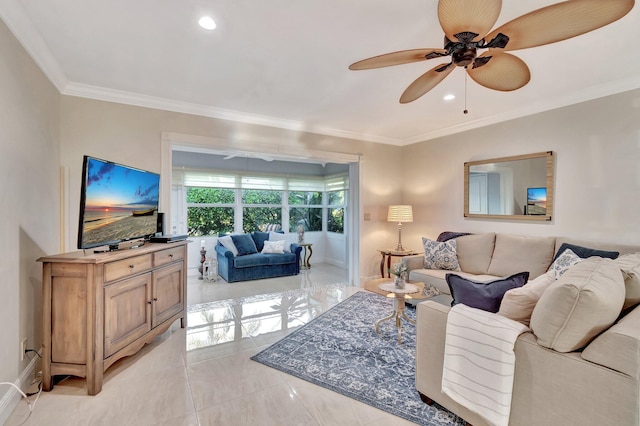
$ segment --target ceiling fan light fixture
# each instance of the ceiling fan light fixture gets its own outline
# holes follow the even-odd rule
[[[198,22],[201,27],[208,30],[214,30],[217,26],[214,20],[209,16],[204,16],[200,18]]]

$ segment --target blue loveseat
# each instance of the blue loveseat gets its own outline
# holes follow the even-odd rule
[[[218,273],[226,282],[234,282],[300,274],[300,258],[302,247],[295,244],[290,244],[290,252],[286,251],[282,254],[268,253],[261,253],[265,240],[268,240],[269,232],[255,232],[241,236],[231,236],[237,244],[239,253],[235,255],[230,249],[224,246],[219,241],[215,248],[218,265]],[[255,243],[255,248],[251,246],[251,242]]]

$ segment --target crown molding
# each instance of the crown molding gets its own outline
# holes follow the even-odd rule
[[[2,0],[0,3],[0,17],[4,22],[32,59],[56,88],[61,92],[68,84],[68,79],[57,61],[53,56],[44,40],[37,31],[32,30],[36,27],[26,13],[20,1],[14,0]]]

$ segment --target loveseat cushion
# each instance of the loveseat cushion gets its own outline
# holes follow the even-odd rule
[[[551,270],[546,273],[528,282],[522,287],[510,289],[505,294],[501,302],[498,314],[527,325],[529,325],[532,313],[537,303],[544,292],[550,285],[556,281],[556,276],[555,271]]]
[[[640,379],[640,309],[635,309],[623,318],[617,323],[601,334],[590,343],[581,354],[583,359],[602,365],[628,375],[636,379]]]
[[[502,298],[507,291],[514,288],[522,286],[528,281],[529,272],[521,272],[508,277],[489,282],[479,282],[461,277],[455,274],[449,273],[446,276],[446,280],[450,289],[450,293],[453,298],[452,306],[459,304],[463,304],[471,308],[475,308],[494,313],[498,312]]]
[[[612,325],[620,313],[624,302],[624,280],[617,265],[610,259],[593,257],[576,264],[544,291],[533,311],[530,325],[540,345],[561,352],[571,352],[584,347],[598,334]]]
[[[295,254],[288,252],[290,253],[278,254],[267,254],[257,253],[235,257],[233,263],[235,268],[244,268],[260,266],[275,265],[294,263],[296,260]]]
[[[554,255],[555,241],[555,237],[544,237],[522,236],[507,234],[497,234],[493,256],[488,271],[488,275],[503,276],[508,276],[523,271],[529,271],[531,280],[547,272]]]
[[[256,246],[257,252],[262,252],[262,251],[264,247],[264,242],[268,240],[269,238],[269,232],[264,232],[256,231],[251,234],[253,239]]]
[[[242,256],[257,253],[258,251],[255,243],[252,236],[249,234],[242,234],[238,235],[232,235],[231,237],[236,248],[238,252],[238,256]]]
[[[495,233],[485,233],[481,234],[475,234],[463,236],[456,238],[456,251],[459,264],[462,271],[474,274],[487,274],[494,250],[496,235]]]
[[[621,256],[615,260],[616,265],[621,269],[624,278],[625,286],[625,301],[623,309],[626,309],[640,303],[640,252],[638,253],[629,254]]]

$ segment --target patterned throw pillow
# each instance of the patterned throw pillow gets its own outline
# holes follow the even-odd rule
[[[266,254],[283,254],[284,252],[284,245],[285,241],[283,240],[279,240],[281,241],[265,241],[261,253]]]
[[[444,242],[439,242],[423,237],[422,239],[425,252],[425,256],[424,269],[435,269],[459,271],[460,269],[456,252],[456,240],[451,240]]]
[[[550,270],[553,270],[555,273],[555,277],[557,280],[561,276],[572,266],[584,260],[576,254],[570,249],[565,249],[563,253],[559,256],[556,259],[551,265]]]

